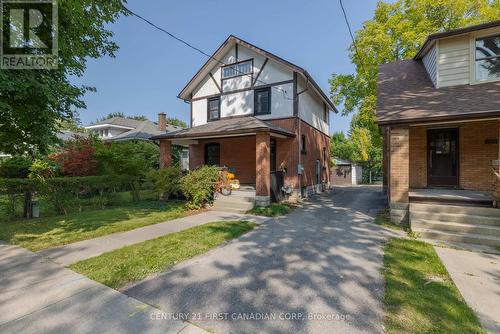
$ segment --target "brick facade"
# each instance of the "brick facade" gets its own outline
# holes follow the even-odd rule
[[[410,188],[427,188],[427,129],[424,127],[411,127],[410,130],[410,151],[409,155],[411,163],[410,166]]]
[[[236,176],[241,184],[255,184],[256,180],[255,169],[256,162],[255,149],[255,136],[243,136],[241,137],[237,137],[210,139],[198,140],[198,144],[190,145],[190,151],[189,160],[190,170],[194,169],[203,165],[205,161],[205,145],[211,143],[220,143],[220,164],[236,169]]]
[[[269,132],[258,132],[255,137],[255,152],[256,164],[254,165],[256,172],[256,196],[265,197],[269,197],[270,195],[270,136]]]
[[[301,177],[301,187],[309,187],[317,183],[316,180],[316,161],[320,160],[320,182],[325,183],[329,183],[330,167],[330,138],[310,125],[303,121],[300,121],[300,135],[297,139],[304,134],[306,141],[305,154],[301,154],[301,163],[305,169]],[[325,149],[326,159],[323,159],[323,149]]]
[[[478,121],[446,126],[450,128],[457,127],[459,130],[459,188],[469,190],[491,191],[492,187],[493,176],[491,170],[493,160],[499,159],[499,121],[494,120],[492,121]],[[423,188],[427,187],[427,131],[430,127],[421,126],[410,128],[410,188]]]
[[[163,140],[161,141],[160,142],[160,167],[162,168],[170,166],[172,162],[172,155],[171,142],[167,140]]]
[[[408,203],[409,179],[409,135],[410,133],[409,128],[391,128],[390,133],[390,164],[389,162],[390,170],[390,203]]]
[[[205,160],[205,145],[211,143],[218,143],[220,147],[220,164],[236,169],[236,176],[242,184],[255,184],[258,196],[269,196],[270,172],[269,142],[271,138],[276,139],[276,168],[284,164],[287,168],[287,174],[285,174],[285,185],[289,185],[295,189],[310,187],[316,184],[316,160],[320,160],[320,181],[329,186],[330,162],[329,137],[305,122],[293,117],[280,119],[266,120],[266,121],[297,134],[292,138],[277,137],[268,132],[262,132],[255,135],[236,137],[218,138],[197,140],[196,144],[189,145],[189,169],[194,169],[204,164]],[[306,138],[306,154],[300,154],[300,139],[303,134]],[[303,165],[304,171],[299,180],[298,171],[299,162]],[[167,148],[168,140],[161,140],[161,147]],[[325,148],[326,160],[322,155]],[[267,142],[267,151],[263,148]],[[259,172],[262,179],[259,183]],[[267,159],[263,156],[267,154]]]

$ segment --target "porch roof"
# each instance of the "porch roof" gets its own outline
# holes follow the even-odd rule
[[[151,138],[152,140],[167,139],[194,139],[206,137],[236,135],[253,134],[257,132],[267,131],[289,137],[295,137],[294,133],[271,123],[252,116],[245,117],[239,117],[225,118],[215,121],[211,121],[199,126],[172,132],[165,133]]]

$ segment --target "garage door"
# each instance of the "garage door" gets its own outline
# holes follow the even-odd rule
[[[349,165],[344,165],[340,166],[337,166],[332,169],[331,182],[334,185],[351,185],[352,183],[352,178],[351,174],[352,174],[351,166]]]

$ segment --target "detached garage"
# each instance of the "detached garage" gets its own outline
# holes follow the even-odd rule
[[[334,158],[333,161],[334,166],[332,169],[331,176],[330,180],[333,185],[356,185],[362,183],[362,167],[359,165],[350,161],[338,158]]]

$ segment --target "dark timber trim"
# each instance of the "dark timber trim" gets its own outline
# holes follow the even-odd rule
[[[207,99],[215,97],[233,94],[247,91],[251,91],[254,90],[254,87],[247,87],[249,88],[245,88],[219,93],[221,94],[215,94],[207,96],[195,98],[194,98],[190,101],[195,101]],[[285,81],[278,82],[270,84],[258,86],[258,88],[263,88],[276,86],[293,83],[293,80],[287,80]]]
[[[299,109],[298,100],[298,92],[297,94],[298,86],[298,77],[297,72],[293,72],[293,114],[294,116],[298,116],[298,107]]]
[[[220,85],[218,83],[213,76],[214,75],[210,72],[209,71],[209,75],[211,79],[212,79],[216,86],[219,92],[222,92]]]
[[[258,73],[257,74],[252,83],[252,86],[256,86],[255,85],[260,75],[263,71],[269,59],[270,58],[266,58]]]

